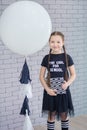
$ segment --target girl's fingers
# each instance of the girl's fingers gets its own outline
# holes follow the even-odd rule
[[[57,92],[57,90],[55,89],[52,91]]]
[[[56,89],[53,90],[54,92],[55,97],[57,94],[57,90]]]
[[[66,83],[65,79],[63,82],[64,83]]]

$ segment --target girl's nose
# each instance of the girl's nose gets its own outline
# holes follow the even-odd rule
[[[57,44],[58,43],[54,42],[54,46],[57,46]]]

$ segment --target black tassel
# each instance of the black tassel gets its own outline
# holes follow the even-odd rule
[[[25,64],[24,62],[23,68],[21,72],[21,77],[20,75],[21,79],[20,77],[20,83],[23,84],[28,84],[28,82],[31,82],[29,71],[29,69],[25,58]]]
[[[20,112],[21,115],[26,115],[26,108],[28,112],[28,116],[30,112],[28,103],[29,101],[26,95],[25,98]]]

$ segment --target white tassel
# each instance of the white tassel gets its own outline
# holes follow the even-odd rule
[[[32,88],[31,83],[29,83],[25,85],[25,94],[28,98],[32,98],[33,96],[32,92]]]
[[[30,118],[29,118],[27,110],[26,111],[25,122],[24,123],[23,130],[34,130],[34,129],[31,122]]]

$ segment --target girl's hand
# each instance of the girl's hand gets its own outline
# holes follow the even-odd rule
[[[62,89],[65,90],[68,88],[68,83],[64,80],[63,84],[62,85]]]
[[[47,91],[47,93],[51,96],[56,96],[57,94],[57,90],[55,88],[54,90],[49,88]]]

